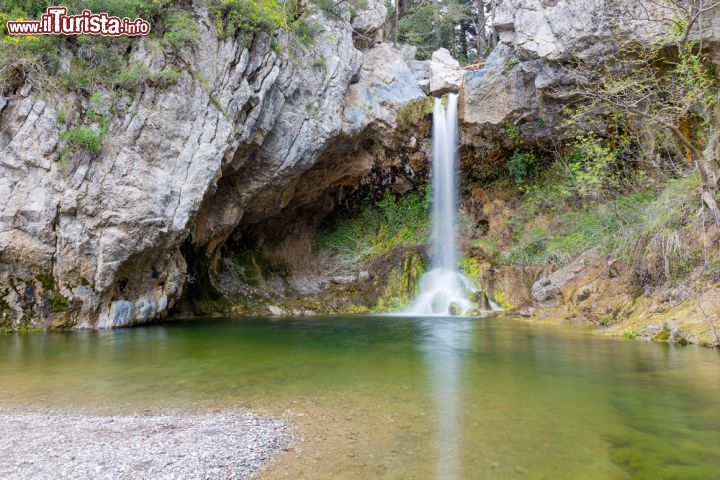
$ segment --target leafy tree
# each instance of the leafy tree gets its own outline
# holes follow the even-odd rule
[[[669,37],[653,46],[633,45],[625,48],[602,66],[583,64],[572,70],[583,87],[578,92],[585,103],[578,111],[578,115],[587,118],[608,116],[608,112],[616,112],[625,117],[627,126],[649,125],[661,131],[660,140],[677,145],[680,152],[700,174],[701,181],[700,196],[704,206],[708,208],[720,227],[720,214],[715,197],[718,187],[718,156],[720,133],[718,129],[718,87],[713,69],[708,66],[702,41],[693,39],[703,37],[703,17],[720,6],[720,2],[697,0],[668,0],[662,4],[677,15],[668,25]],[[635,139],[639,144],[648,143],[637,126],[634,130]],[[668,45],[675,47],[675,55],[668,55]]]
[[[427,59],[434,50],[443,47],[451,51],[455,57],[466,63],[485,56],[495,44],[493,28],[494,17],[497,0],[395,0],[389,7],[389,20],[387,24],[387,36],[395,43],[404,43],[417,46],[419,59]]]

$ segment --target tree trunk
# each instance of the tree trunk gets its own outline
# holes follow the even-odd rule
[[[702,201],[709,209],[715,221],[717,227],[720,228],[720,213],[715,196],[717,191],[718,182],[717,161],[717,155],[720,133],[716,130],[711,136],[709,141],[704,151],[698,156],[696,153],[696,165],[701,177],[700,197]]]
[[[399,17],[400,5],[401,1],[399,0],[396,2],[395,15],[393,31],[393,44],[396,48],[397,46],[397,39],[398,31]]]
[[[476,14],[476,49],[478,58],[484,58],[487,47],[485,35],[485,27],[486,23],[485,10],[485,0],[475,0],[477,13]]]
[[[397,46],[398,36],[398,27],[399,21],[407,12],[406,0],[395,0],[394,15],[387,20],[384,30],[385,34],[385,38],[391,39],[394,46]]]
[[[488,46],[488,51],[494,49],[498,42],[498,38],[495,26],[497,0],[490,0],[491,9],[490,10],[490,32]]]
[[[435,40],[434,51],[442,47],[442,37],[440,17],[439,9],[436,8],[433,14],[433,31]]]

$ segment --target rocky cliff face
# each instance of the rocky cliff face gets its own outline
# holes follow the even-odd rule
[[[672,10],[637,0],[505,0],[497,14],[500,41],[482,69],[466,73],[444,52],[436,52],[431,63],[414,61],[408,49],[399,51],[382,42],[385,4],[375,0],[353,17],[342,20],[316,16],[323,29],[312,48],[298,48],[293,55],[277,52],[267,34],[257,34],[249,46],[218,37],[200,3],[194,9],[201,21],[201,44],[181,54],[185,70],[170,87],[145,86],[135,94],[104,98],[91,108],[87,97],[40,94],[28,83],[0,100],[0,324],[61,328],[105,328],[145,322],[166,314],[188,286],[206,281],[196,273],[216,270],[221,248],[247,226],[271,222],[291,228],[302,206],[312,206],[327,190],[374,180],[395,191],[405,191],[415,168],[424,161],[423,131],[411,131],[397,120],[401,107],[431,94],[460,90],[463,162],[482,166],[500,158],[517,144],[507,136],[508,124],[517,128],[524,142],[544,141],[561,126],[561,108],[570,100],[575,80],[564,67],[578,60],[601,61],[624,41],[654,42],[665,33]],[[67,122],[76,122],[91,109],[105,109],[110,123],[99,154],[76,153],[68,162],[61,161],[61,111],[69,111]],[[171,61],[141,39],[127,54],[152,71],[159,71]],[[720,38],[720,18],[714,18],[702,35],[711,45]],[[405,116],[428,119],[422,108]],[[202,266],[188,269],[188,261]]]
[[[180,296],[189,279],[181,245],[210,258],[242,221],[257,221],[274,214],[296,198],[314,195],[342,175],[362,173],[368,166],[329,163],[326,173],[312,171],[332,144],[351,142],[369,128],[380,129],[390,126],[401,102],[424,96],[399,54],[382,44],[363,52],[355,48],[351,22],[316,16],[323,29],[311,49],[297,49],[292,56],[274,51],[269,35],[258,33],[247,48],[233,39],[220,39],[207,21],[202,22],[202,40],[198,46],[182,54],[189,67],[170,88],[147,87],[113,102],[108,131],[98,155],[76,154],[66,166],[60,160],[60,109],[70,109],[70,121],[89,109],[87,98],[41,95],[28,84],[0,100],[0,292],[3,320],[15,328],[21,325],[48,327],[104,328],[144,322],[163,315]],[[361,17],[350,19],[374,45],[383,23],[382,5],[372,5]],[[142,39],[130,51],[131,57],[156,72],[169,61],[161,54],[152,53]],[[200,19],[208,16],[200,5],[195,10]]]
[[[623,47],[633,43],[649,45],[667,40],[673,20],[682,16],[671,2],[644,2],[640,0],[506,0],[498,7],[496,26],[499,36],[499,44],[489,56],[483,68],[466,74],[461,88],[460,114],[463,125],[463,142],[473,148],[473,161],[482,161],[482,157],[493,157],[492,150],[512,148],[518,146],[505,134],[508,124],[517,127],[520,136],[528,144],[546,140],[561,129],[563,121],[562,110],[572,99],[578,83],[570,68],[579,62],[601,64]],[[706,14],[705,23],[694,35],[714,52],[720,37],[720,12],[712,10]]]

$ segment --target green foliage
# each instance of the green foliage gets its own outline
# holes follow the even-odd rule
[[[54,287],[54,279],[52,273],[40,273],[36,276],[36,280],[38,280],[46,291],[52,291]]]
[[[220,35],[224,37],[233,37],[237,34],[244,36],[248,42],[250,36],[255,33],[261,31],[273,32],[280,28],[289,29],[284,6],[277,0],[210,0],[209,5],[210,14]]]
[[[270,276],[287,277],[287,267],[283,264],[274,262],[263,255],[258,251],[252,250],[237,253],[223,260],[223,269],[234,277],[236,281],[246,285],[255,286],[261,285],[264,281],[265,276]]]
[[[537,165],[537,159],[533,153],[519,150],[515,150],[511,156],[507,164],[507,168],[510,175],[518,185],[523,183],[532,172]]]
[[[559,223],[550,229],[537,226],[525,226],[520,219],[515,229],[519,245],[502,253],[501,260],[508,263],[542,263],[548,261],[563,263],[577,255],[594,247],[622,258],[629,258],[635,244],[642,238],[650,238],[660,233],[675,230],[682,226],[678,223],[688,218],[694,204],[695,191],[699,183],[698,175],[669,181],[661,191],[649,190],[631,193],[586,207],[567,208],[557,218]],[[534,205],[530,211],[525,210],[524,215],[528,220],[538,213]]]
[[[68,299],[60,294],[56,289],[52,273],[47,272],[36,274],[36,279],[42,286],[45,294],[52,302],[50,309],[51,312],[56,313],[66,310],[69,304]]]
[[[390,252],[394,247],[424,244],[428,237],[429,195],[424,191],[411,192],[399,197],[388,193],[377,203],[367,200],[359,214],[351,218],[337,218],[331,229],[320,235],[318,242],[321,247],[329,249],[338,256],[338,260],[347,265],[358,265],[380,255]]]
[[[637,337],[638,335],[636,332],[630,329],[628,329],[622,333],[623,338],[629,339],[633,339]]]
[[[397,34],[399,42],[412,45],[417,47],[416,58],[423,60],[430,58],[433,52],[439,48],[444,47],[452,51],[457,51],[459,46],[457,35],[457,26],[462,23],[466,24],[471,21],[472,15],[470,4],[457,0],[451,0],[444,2],[420,2],[408,1],[405,5],[405,14],[399,21],[397,25]],[[389,19],[394,15],[394,7],[389,12]],[[469,58],[460,58],[465,62]],[[460,56],[464,55],[459,51]]]
[[[155,86],[169,85],[167,74],[172,70],[169,66],[157,73],[144,72],[136,65],[130,65],[126,56],[129,47],[138,41],[138,37],[106,37],[94,35],[66,36],[39,35],[18,36],[5,35],[4,28],[0,33],[0,71],[0,91],[10,90],[29,80],[40,90],[65,90],[88,92],[101,88],[134,88],[145,82]],[[180,9],[169,0],[71,0],[62,4],[72,13],[78,13],[87,8],[95,12],[106,12],[113,15],[132,18],[141,17],[151,22],[153,28],[147,44],[153,44],[153,35],[160,36],[165,46],[172,50],[199,41],[200,35],[198,26],[190,12]],[[36,1],[4,0],[0,20],[3,28],[8,19],[37,19],[47,6],[58,4],[51,1]],[[60,69],[60,47],[71,54],[69,67],[65,70]]]
[[[191,46],[198,43],[201,38],[199,27],[191,12],[185,11],[180,11],[174,13],[169,16],[166,26],[166,30],[162,38],[164,44],[172,49],[176,50],[183,47]]]
[[[18,334],[24,335],[25,334],[34,334],[43,333],[43,330],[39,328],[30,327],[24,324],[22,324],[18,326]]]
[[[669,172],[677,172],[689,161],[702,169],[705,161],[702,153],[708,140],[717,129],[717,114],[716,109],[718,86],[715,70],[703,51],[704,46],[688,38],[687,29],[691,27],[686,18],[672,24],[666,40],[646,47],[635,43],[626,46],[598,72],[596,64],[580,65],[577,70],[585,78],[601,78],[601,83],[586,86],[571,123],[593,124],[599,130],[607,120],[610,130],[617,121],[623,133],[619,138],[624,144],[609,146],[620,154],[629,144],[639,147],[639,161],[647,160],[655,169],[658,165]],[[599,112],[612,112],[599,118]],[[642,153],[650,154],[643,159]],[[642,124],[647,128],[637,128]]]
[[[491,258],[495,258],[499,256],[500,250],[496,243],[493,239],[489,238],[479,238],[471,241],[471,246],[480,250],[484,254]]]
[[[65,123],[67,118],[67,114],[65,110],[63,108],[59,108],[56,114],[56,119],[58,123]]]
[[[508,137],[512,143],[517,144],[522,140],[521,132],[518,126],[508,122],[505,126],[505,130]]]
[[[91,154],[95,155],[99,153],[101,148],[103,138],[105,134],[105,130],[82,125],[67,130],[61,134],[60,138],[71,146],[73,147],[82,149]]]
[[[678,18],[671,21],[670,36],[669,41],[677,41],[681,39],[687,30],[689,23],[686,18]]]
[[[385,289],[376,306],[375,310],[379,312],[391,312],[401,310],[405,308],[416,294],[419,279],[425,270],[425,262],[421,255],[417,253],[409,253],[404,257],[400,267],[392,269],[388,274]]]
[[[350,13],[351,16],[354,16],[358,10],[363,10],[368,8],[368,0],[314,0],[314,5],[315,5],[328,16],[334,18],[341,18],[344,11]]]
[[[61,147],[59,156],[58,161],[58,170],[64,178],[66,177],[69,171],[70,165],[72,161],[72,153],[70,149],[67,145]]]
[[[494,294],[494,298],[497,303],[503,310],[508,311],[515,310],[516,306],[512,304],[507,294],[506,294],[501,290],[497,290]]]
[[[571,143],[571,150],[567,160],[568,166],[573,179],[575,193],[583,197],[596,199],[601,198],[606,190],[613,192],[618,192],[619,182],[616,173],[616,163],[618,159],[618,153],[616,149],[611,149],[607,144],[607,140],[604,141],[592,133],[584,133],[577,136]]]
[[[674,81],[678,83],[680,96],[679,103],[687,105],[697,105],[705,111],[710,111],[716,105],[718,89],[715,72],[706,65],[705,56],[695,50],[696,45],[690,42],[678,48],[679,61],[675,64],[673,73]]]
[[[166,87],[175,84],[182,74],[182,70],[166,67],[158,71],[150,71],[144,64],[137,62],[131,62],[119,71],[112,82],[116,85],[129,90],[134,89],[144,84],[159,87]]]
[[[524,208],[529,216],[544,212],[553,212],[566,207],[567,202],[572,201],[576,207],[598,201],[613,199],[637,188],[645,189],[647,179],[643,172],[639,172],[626,162],[622,153],[627,145],[613,138],[601,138],[592,133],[582,132],[568,142],[556,161],[539,171],[537,168],[540,162],[536,156],[531,153],[516,150],[506,164],[509,174],[524,193]]]
[[[502,74],[505,76],[509,75],[510,71],[520,63],[517,59],[509,59],[505,64]]]
[[[262,31],[272,34],[281,29],[289,33],[291,39],[307,47],[313,45],[316,37],[322,31],[319,23],[306,17],[306,13],[312,11],[296,1],[266,0],[210,0],[209,7],[210,16],[213,21],[220,36],[224,38],[237,36],[244,45],[249,45],[255,33]],[[279,51],[277,41],[273,45],[273,50]]]
[[[68,308],[69,304],[68,299],[56,292],[55,292],[50,310],[53,313],[59,313],[64,311]]]
[[[477,259],[470,257],[462,257],[459,262],[459,266],[462,272],[473,282],[478,286],[482,273],[482,268],[480,263]]]
[[[290,28],[296,40],[300,42],[303,46],[308,47],[314,45],[315,39],[322,31],[321,24],[314,20],[303,18],[299,18],[290,23]]]
[[[524,196],[523,205],[524,212],[528,216],[533,216],[543,212],[554,212],[563,207],[569,199],[574,198],[574,185],[572,177],[570,176],[567,168],[559,162],[555,162],[530,182],[523,185]]]
[[[325,69],[327,68],[327,61],[325,57],[321,55],[321,56],[316,59],[313,63],[313,67]]]

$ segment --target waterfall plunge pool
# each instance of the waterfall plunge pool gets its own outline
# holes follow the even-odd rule
[[[199,320],[123,330],[0,337],[0,405],[123,412],[159,408],[194,410],[247,408],[275,415],[289,416],[296,422],[294,451],[283,453],[260,478],[514,478],[545,479],[716,478],[720,467],[720,353],[711,350],[599,337],[586,332],[505,319],[348,317]]]

